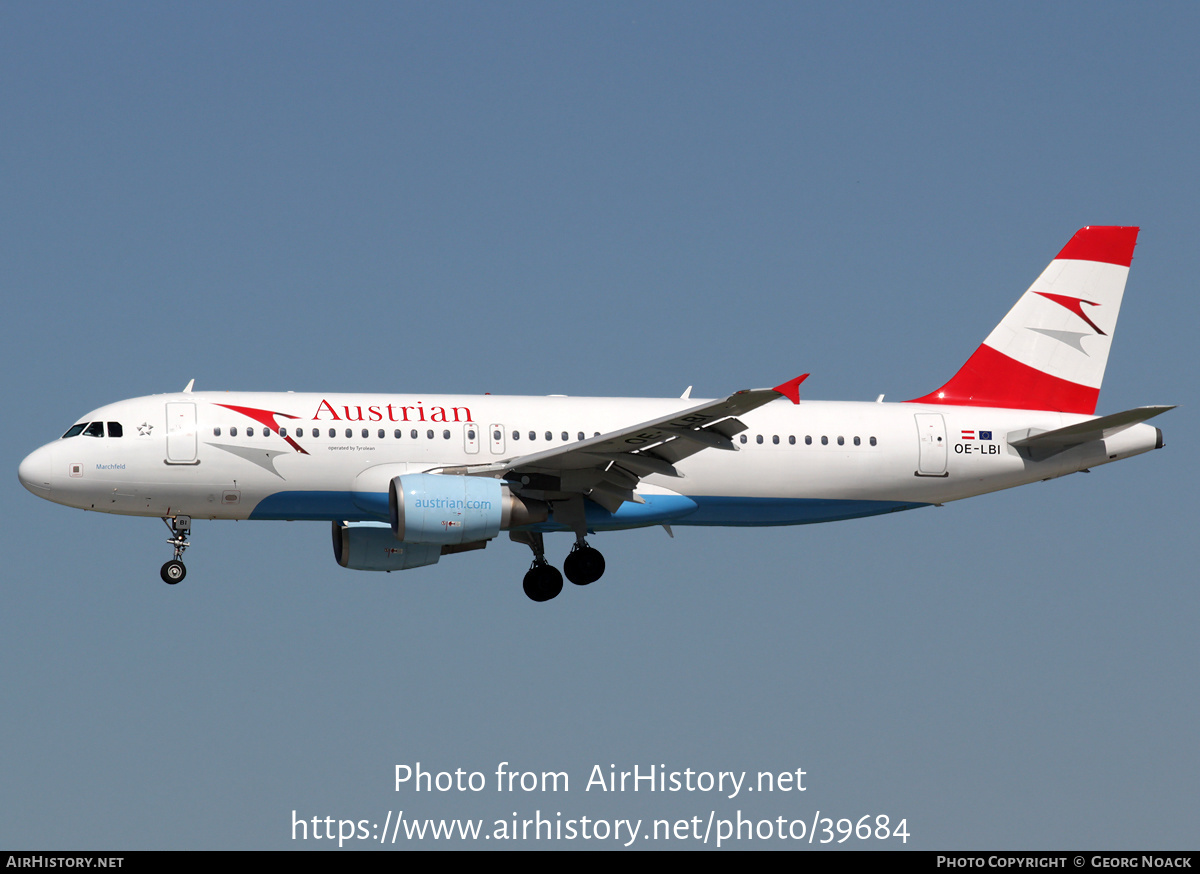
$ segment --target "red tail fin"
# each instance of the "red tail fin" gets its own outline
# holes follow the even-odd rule
[[[910,402],[917,403],[1016,408],[1094,414],[1136,240],[1138,227],[1085,227],[1079,230],[953,378],[936,391]]]

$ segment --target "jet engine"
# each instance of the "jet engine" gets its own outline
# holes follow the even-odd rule
[[[336,561],[343,567],[355,570],[384,571],[404,570],[438,563],[443,548],[437,544],[397,542],[389,525],[372,522],[351,523],[347,524],[334,521],[332,525],[333,548]]]
[[[513,494],[506,483],[494,478],[439,474],[406,474],[392,479],[389,488],[389,505],[391,528],[395,540],[411,544],[457,545],[491,540],[502,530],[547,521],[549,506],[541,501],[524,500]]]

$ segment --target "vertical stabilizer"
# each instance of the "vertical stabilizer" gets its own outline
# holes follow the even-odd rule
[[[1139,228],[1135,227],[1096,226],[1080,229],[951,380],[936,391],[910,402],[921,403],[1029,409],[1094,414]]]

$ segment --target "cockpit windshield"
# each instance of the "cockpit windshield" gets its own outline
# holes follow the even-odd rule
[[[71,438],[81,434],[91,437],[105,437],[105,422],[93,422],[91,423],[80,423],[73,426],[62,435],[62,439]],[[111,438],[118,438],[123,436],[123,426],[117,422],[107,422],[107,435]]]

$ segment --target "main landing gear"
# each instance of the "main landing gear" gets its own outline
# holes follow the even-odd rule
[[[564,573],[571,582],[577,585],[587,585],[596,581],[602,576],[605,570],[605,561],[602,554],[596,549],[588,545],[584,540],[580,539],[574,545],[570,553],[564,562]]]
[[[523,588],[526,595],[535,602],[545,602],[555,597],[563,590],[563,574],[547,562],[545,556],[543,536],[540,532],[510,532],[510,539],[527,544],[533,552],[534,559],[523,580]],[[565,576],[574,584],[582,586],[596,581],[604,574],[605,562],[601,553],[587,544],[583,538],[579,538],[564,563]]]
[[[171,586],[183,580],[186,575],[186,568],[181,559],[184,551],[190,545],[188,541],[191,520],[189,516],[180,515],[173,517],[162,517],[172,534],[172,538],[166,542],[174,547],[174,559],[167,562],[161,568],[160,575],[163,581]]]

